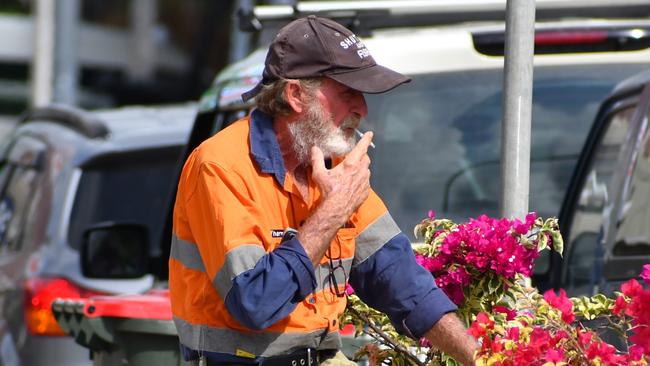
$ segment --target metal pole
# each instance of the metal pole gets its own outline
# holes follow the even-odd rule
[[[535,0],[507,0],[506,19],[505,63],[503,105],[504,117],[502,126],[501,165],[501,213],[503,217],[516,218],[523,218],[528,211],[529,195],[531,124],[533,67],[534,41]]]
[[[132,45],[128,71],[130,78],[136,80],[148,80],[152,78],[155,70],[156,49],[154,39],[154,35],[158,11],[157,0],[132,0],[130,3],[130,19],[132,35]]]
[[[51,103],[53,91],[52,88],[54,57],[54,51],[55,7],[54,0],[37,0],[35,3],[35,27],[34,32],[35,36],[31,77],[31,105],[38,107]]]
[[[231,39],[229,57],[229,62],[231,63],[243,59],[250,51],[252,44],[252,36],[250,32],[244,32],[239,29],[237,14],[239,9],[253,9],[254,4],[254,0],[235,0],[233,7],[232,23],[231,30]]]
[[[271,26],[265,26],[261,32],[258,37],[257,44],[260,46],[268,46],[273,40],[280,29],[282,25],[275,25]],[[288,5],[295,6],[298,4],[298,0],[269,0],[266,2],[270,5]]]
[[[73,105],[77,105],[78,71],[79,73],[79,35],[80,13],[80,4],[79,0],[57,0],[55,42],[55,49],[54,101],[58,103]]]

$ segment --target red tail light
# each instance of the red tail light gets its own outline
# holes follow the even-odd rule
[[[536,46],[545,45],[571,45],[605,43],[608,39],[608,32],[604,31],[557,31],[555,32],[539,32],[535,34],[534,41]]]
[[[635,26],[606,27],[599,26],[544,28],[536,29],[534,41],[535,47],[534,51],[535,55],[552,54],[562,54],[633,51],[650,48],[650,29],[646,26]],[[472,35],[475,49],[480,53],[492,56],[503,56],[505,48],[505,33],[501,31],[476,32]]]
[[[56,321],[51,310],[51,305],[55,298],[84,298],[95,295],[101,295],[102,293],[84,289],[65,279],[59,278],[35,278],[27,281],[25,285],[24,294],[24,306],[25,320],[28,331],[33,335],[48,336],[64,336],[65,334]]]

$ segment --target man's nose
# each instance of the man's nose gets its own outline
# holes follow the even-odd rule
[[[358,91],[353,94],[350,112],[357,114],[363,118],[367,117],[368,110],[364,94]]]

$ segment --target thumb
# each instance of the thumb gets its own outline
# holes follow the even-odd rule
[[[314,145],[311,149],[311,158],[312,172],[317,174],[325,170],[326,170],[326,168],[324,162],[324,156],[321,150],[321,149]]]

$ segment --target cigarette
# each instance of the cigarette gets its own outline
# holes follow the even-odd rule
[[[356,129],[355,130],[356,132],[360,139],[361,138],[363,137],[363,133],[360,130]],[[371,140],[370,145],[374,150],[375,146],[375,145]]]

